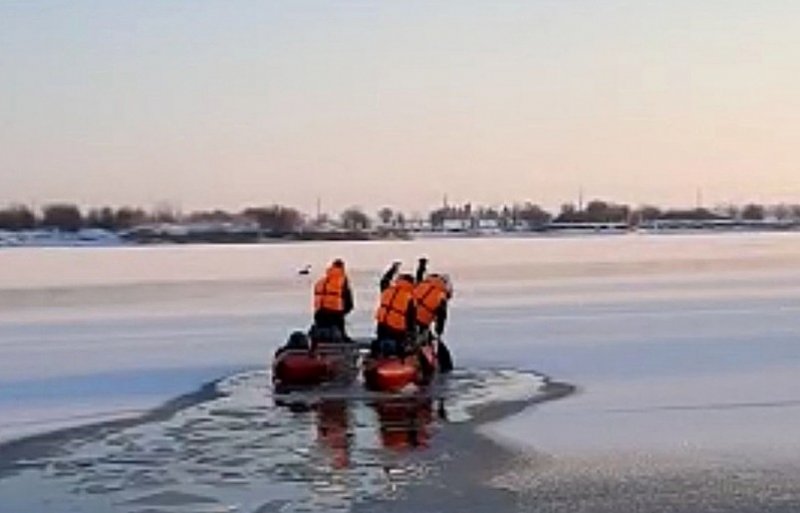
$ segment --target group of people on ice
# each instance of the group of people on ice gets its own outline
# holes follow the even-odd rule
[[[403,357],[411,354],[422,345],[437,343],[439,370],[446,372],[452,368],[452,359],[448,349],[441,340],[447,319],[448,304],[453,294],[451,280],[447,274],[427,273],[427,258],[419,258],[415,275],[399,273],[400,263],[395,261],[380,279],[380,299],[375,311],[376,335],[370,349],[372,357]],[[314,326],[312,330],[324,331],[331,330],[337,331],[343,339],[348,340],[345,327],[345,318],[354,308],[353,292],[350,287],[343,260],[337,259],[332,262],[323,275],[314,285]]]

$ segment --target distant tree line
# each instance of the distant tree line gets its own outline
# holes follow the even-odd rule
[[[177,211],[163,206],[147,211],[141,208],[122,207],[118,208],[110,207],[91,208],[85,211],[75,204],[61,203],[53,203],[36,210],[25,205],[11,205],[5,208],[0,208],[0,230],[14,231],[40,229],[72,232],[87,228],[101,229],[118,232],[148,225],[176,223],[254,223],[264,232],[276,234],[294,233],[306,229],[313,229],[320,224],[327,222],[327,217],[310,221],[300,210],[282,205],[274,205],[263,207],[249,207],[239,212],[229,212],[221,209],[197,211],[184,215]],[[338,224],[346,229],[358,231],[369,229],[372,223],[370,217],[358,207],[350,207],[341,213]]]
[[[95,228],[118,232],[146,225],[170,223],[252,223],[265,233],[282,234],[337,228],[349,231],[364,231],[374,227],[377,220],[379,229],[404,229],[409,227],[410,217],[388,206],[381,208],[372,219],[363,209],[354,206],[345,209],[334,222],[324,214],[311,218],[295,208],[279,205],[246,208],[235,213],[219,209],[198,211],[183,214],[175,209],[163,206],[148,211],[137,207],[102,207],[83,210],[78,205],[67,203],[54,203],[37,210],[25,205],[15,204],[0,209],[0,230],[14,231],[40,229],[75,231],[85,228]],[[445,206],[432,210],[425,220],[432,228],[442,227],[448,220],[459,220],[466,223],[492,219],[500,229],[528,228],[537,230],[552,223],[622,223],[634,226],[652,221],[689,220],[698,221],[726,219],[740,221],[757,221],[767,219],[782,221],[800,222],[800,204],[759,205],[755,204],[718,206],[714,208],[665,209],[650,205],[636,207],[595,199],[584,205],[564,204],[555,215],[530,201],[496,207],[476,206],[470,203],[454,206]],[[412,221],[419,223],[424,221],[417,216]]]
[[[627,205],[595,199],[582,206],[569,203],[562,205],[557,214],[553,215],[538,205],[528,202],[495,208],[475,206],[470,203],[458,206],[448,206],[433,210],[428,217],[432,227],[442,226],[446,220],[494,219],[500,228],[508,228],[515,226],[534,228],[545,226],[552,222],[557,223],[617,223],[635,226],[645,222],[675,220],[702,221],[727,219],[737,221],[755,221],[767,219],[774,219],[780,221],[800,221],[800,205],[769,205],[748,204],[743,206],[725,205],[711,209],[702,207],[690,208],[662,208],[650,205],[634,207]]]
[[[459,220],[466,221],[474,219],[483,220],[492,220],[497,222],[499,227],[508,229],[521,225],[533,228],[545,226],[552,220],[553,216],[541,207],[531,202],[525,202],[497,207],[473,206],[470,202],[460,206],[447,206],[432,211],[429,215],[430,224],[435,227],[444,225],[446,220]]]
[[[75,231],[85,228],[96,228],[119,231],[136,226],[154,219],[155,215],[146,213],[143,209],[124,207],[115,209],[108,207],[88,210],[85,214],[77,205],[64,203],[48,204],[38,212],[25,205],[13,205],[0,210],[0,229],[13,231],[37,229],[51,229],[65,231]]]

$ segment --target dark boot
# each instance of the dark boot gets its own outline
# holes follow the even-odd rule
[[[439,340],[437,351],[437,357],[440,373],[448,373],[452,371],[454,367],[452,356],[449,348],[445,345],[443,341]]]

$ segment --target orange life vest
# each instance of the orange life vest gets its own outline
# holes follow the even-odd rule
[[[413,303],[414,299],[413,290],[413,284],[405,280],[398,280],[382,292],[379,305],[375,317],[378,324],[383,325],[395,330],[404,332],[408,330],[406,314],[409,304]]]
[[[447,298],[446,286],[443,280],[437,277],[428,277],[415,286],[414,293],[417,308],[416,313],[417,323],[422,326],[427,327],[433,322],[436,316],[436,312],[440,306]]]
[[[314,307],[315,311],[324,310],[341,313],[344,312],[344,291],[346,280],[346,276],[343,270],[338,267],[329,267],[325,276],[317,281],[314,288]]]

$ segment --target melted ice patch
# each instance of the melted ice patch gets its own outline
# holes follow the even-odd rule
[[[20,462],[14,475],[0,481],[0,494],[5,506],[17,511],[59,512],[66,511],[174,512],[273,511],[347,511],[355,503],[378,497],[394,497],[406,485],[436,476],[438,458],[448,456],[435,449],[438,437],[447,436],[443,429],[448,422],[467,422],[475,409],[494,402],[534,399],[544,384],[542,377],[515,371],[459,371],[428,389],[389,395],[366,392],[358,383],[349,388],[327,389],[272,396],[268,371],[244,372],[221,380],[217,386],[219,396],[175,412],[170,418],[113,431],[100,429],[79,438],[64,440],[61,455]]]
[[[504,402],[531,401],[540,395],[546,383],[545,378],[540,375],[509,370],[483,371],[458,371],[453,372],[452,380],[448,382],[446,394],[448,398],[448,422],[465,422],[472,419],[472,410],[491,403]]]

